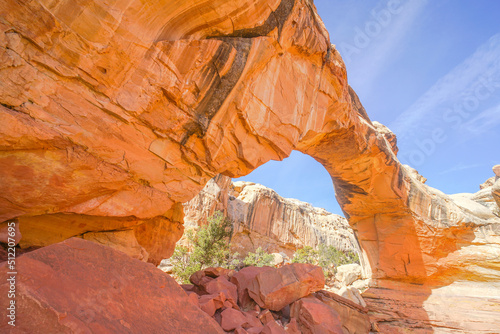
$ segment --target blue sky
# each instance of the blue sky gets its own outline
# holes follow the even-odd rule
[[[427,184],[446,193],[477,192],[480,184],[493,175],[491,167],[500,163],[500,20],[500,1],[492,0],[461,1],[457,0],[428,1],[424,0],[316,0],[315,4],[330,34],[330,38],[342,55],[346,64],[349,82],[359,96],[371,119],[387,125],[398,136],[399,160],[415,168],[428,179]],[[282,196],[296,198],[339,214],[341,210],[336,202],[330,177],[321,165],[309,157],[294,151],[290,157],[281,162],[271,161],[241,179],[260,183],[274,189]]]

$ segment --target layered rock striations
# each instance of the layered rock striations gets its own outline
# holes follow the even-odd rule
[[[346,219],[338,215],[332,214],[321,208],[317,208],[307,203],[296,200],[281,197],[273,190],[258,184],[243,181],[231,182],[231,178],[220,175],[211,180],[207,184],[199,194],[184,206],[184,229],[195,229],[206,223],[208,217],[218,210],[223,212],[233,223],[233,231],[231,243],[233,250],[244,256],[250,251],[255,251],[259,246],[270,253],[277,252],[283,252],[290,256],[298,249],[307,246],[316,248],[321,244],[333,246],[344,251],[360,252],[356,238]]]
[[[459,224],[447,228],[427,227],[433,238],[425,239],[423,256],[434,256],[445,253],[435,264],[433,270],[426,279],[417,281],[382,279],[372,281],[371,288],[362,295],[372,313],[372,321],[376,322],[381,332],[399,331],[402,327],[414,332],[435,333],[493,333],[499,330],[496,319],[499,315],[500,297],[500,274],[498,262],[500,258],[500,209],[494,199],[494,186],[488,186],[473,194],[467,193],[448,195],[427,186],[426,191],[432,195],[432,202],[421,203],[421,212],[426,208],[430,211],[429,216],[434,220],[434,224],[443,223],[443,218],[447,222],[457,219]],[[455,244],[450,244],[448,240],[455,240]]]
[[[423,184],[397,160],[395,142],[389,132],[371,122],[355,93],[348,85],[345,66],[310,0],[175,1],[77,2],[67,0],[20,2],[7,0],[0,3],[0,221],[17,218],[22,236],[21,247],[40,246],[89,233],[122,233],[94,238],[114,245],[133,244],[135,256],[156,263],[169,256],[182,233],[182,204],[197,194],[209,179],[220,173],[232,177],[244,175],[271,159],[284,159],[294,148],[317,159],[330,173],[339,202],[359,240],[365,269],[377,282],[413,284],[421,295],[415,305],[419,310],[434,292],[458,282],[464,287],[499,281],[499,218],[475,214],[473,210],[455,203],[450,197]],[[465,313],[454,330],[491,326],[498,315],[498,300],[486,301],[483,291],[474,310],[490,307],[479,321]],[[441,310],[446,310],[457,301],[442,297]],[[426,331],[443,324],[428,320],[424,325]],[[433,316],[446,323],[447,317],[437,312]],[[492,194],[498,199],[497,185]]]

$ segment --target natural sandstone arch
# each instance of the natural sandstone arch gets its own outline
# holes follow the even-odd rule
[[[129,249],[134,256],[156,262],[169,255],[182,232],[180,204],[194,196],[210,178],[219,173],[234,177],[244,175],[271,159],[284,159],[294,148],[313,157],[325,166],[334,181],[338,200],[356,232],[374,277],[416,282],[435,281],[442,285],[458,279],[481,280],[486,267],[489,279],[498,279],[499,260],[488,245],[495,244],[499,228],[492,220],[480,218],[452,203],[442,194],[422,184],[397,161],[392,138],[372,124],[348,83],[345,67],[310,0],[254,1],[218,1],[215,6],[206,1],[112,1],[35,1],[21,4],[8,0],[0,4],[0,104],[0,173],[0,221],[18,218],[23,236],[21,246],[41,246],[77,235]]]
[[[348,83],[345,67],[310,0],[172,1],[34,1],[21,3],[5,0],[0,5],[0,221],[18,219],[23,236],[21,246],[42,246],[77,235],[113,245],[139,258],[147,256],[152,263],[169,256],[182,231],[180,204],[194,196],[210,178],[219,173],[234,177],[244,175],[271,159],[283,159],[295,148],[321,162],[332,176],[339,203],[356,232],[374,277],[413,282],[433,282],[439,286],[458,280],[499,280],[499,260],[494,250],[500,230],[496,218],[478,217],[453,203],[447,196],[421,183],[396,160],[394,139],[371,122]],[[430,294],[430,288],[424,288],[420,306]]]

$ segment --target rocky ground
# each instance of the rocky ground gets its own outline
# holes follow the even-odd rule
[[[307,264],[291,264],[280,268],[262,267],[247,267],[237,272],[220,268],[208,268],[192,275],[190,279],[193,284],[180,286],[167,274],[151,265],[132,258],[112,248],[78,238],[73,238],[26,254],[17,259],[16,303],[17,303],[15,333],[183,333],[263,333],[267,334],[276,333],[367,333],[371,326],[367,309],[344,298],[324,290],[325,279],[321,268]],[[9,288],[6,271],[7,261],[0,264],[0,293],[7,295]],[[0,320],[1,332],[8,332],[11,327],[7,324],[8,318],[3,316]],[[0,302],[1,309],[7,309],[9,302],[7,298],[2,298]]]
[[[322,268],[313,265],[296,263],[279,268],[263,267],[248,267],[236,272],[219,268],[209,268],[194,274],[191,278],[192,285],[183,285],[191,300],[220,323],[222,328],[226,331],[237,333],[366,333],[372,328],[367,314],[367,309],[335,294],[322,290],[325,283]]]

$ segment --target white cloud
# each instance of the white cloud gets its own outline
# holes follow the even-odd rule
[[[464,102],[476,99],[480,102],[484,99],[478,99],[478,88],[486,82],[490,93],[487,98],[498,95],[499,84],[498,79],[500,75],[500,34],[496,34],[476,50],[473,54],[434,84],[389,126],[398,136],[402,140],[413,138],[419,135],[426,135],[437,126],[443,123],[445,113],[451,109],[464,108]],[[467,121],[471,114],[470,111],[463,114],[461,122]],[[482,94],[487,95],[483,87]],[[447,127],[453,125],[445,123]]]
[[[367,47],[361,49],[359,54],[354,57],[346,66],[350,69],[349,78],[350,82],[354,83],[358,91],[369,89],[377,80],[378,75],[389,65],[405,37],[421,14],[428,0],[410,0],[405,2],[399,10],[390,16],[390,21],[386,26],[381,28],[380,32],[371,38],[367,33],[369,44]],[[378,22],[373,16],[362,25],[357,27],[357,31],[366,32],[370,30],[370,24],[373,28]],[[382,10],[388,10],[386,8],[388,1],[381,1],[372,9],[378,13]],[[352,45],[356,46],[355,40]]]
[[[462,163],[458,164],[458,165],[446,170],[439,173],[441,175],[447,174],[459,171],[466,170],[474,168],[480,167],[483,165],[481,164],[472,164],[466,165]]]
[[[500,104],[495,106],[484,111],[464,124],[463,123],[462,129],[469,132],[473,133],[475,135],[479,135],[483,134],[488,131],[500,124]]]

